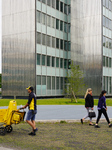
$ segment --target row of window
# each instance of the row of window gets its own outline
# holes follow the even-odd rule
[[[112,40],[104,36],[103,37],[103,46],[107,48],[112,49]]]
[[[108,67],[111,68],[112,64],[112,58],[111,58],[104,56],[103,57],[103,65],[104,67]]]
[[[110,77],[104,76],[103,79],[103,89],[105,89],[106,90],[108,94],[112,94],[112,78]]]
[[[66,15],[70,14],[71,10],[70,5],[65,4],[59,0],[37,0],[40,1],[43,3],[48,5],[49,6],[50,6],[55,9],[55,8],[61,12],[66,14]]]
[[[104,6],[110,10],[112,11],[112,2],[109,0],[103,0],[103,6]]]
[[[71,61],[72,60],[69,60],[61,58],[48,56],[39,54],[37,54],[37,65],[47,66],[51,67],[49,66],[54,67],[60,68],[58,67],[66,69],[68,69],[66,68],[70,69]]]
[[[59,77],[51,76],[53,77],[49,76],[41,76],[37,75],[37,81],[36,85],[40,85],[44,86],[44,90],[45,89],[45,85],[47,90],[51,90],[51,89],[53,90],[58,89],[56,90],[62,89],[63,91],[65,80],[64,82],[65,78],[61,77]]]
[[[58,38],[52,37],[48,35],[37,32],[37,43],[40,44],[55,48],[60,49],[62,49],[63,51],[63,49],[67,51],[67,50],[70,51],[71,49],[71,42],[70,41],[66,41]]]
[[[104,15],[103,18],[103,26],[104,26],[110,29],[111,31],[112,29],[112,21],[106,17]]]
[[[37,22],[41,23],[50,27],[55,28],[61,31],[63,31],[67,33],[71,33],[70,32],[71,25],[68,23],[67,23],[55,18],[45,14],[46,13],[43,13],[39,11],[37,11]]]

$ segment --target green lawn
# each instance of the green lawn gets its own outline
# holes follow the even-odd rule
[[[36,123],[37,128],[38,126],[38,131],[35,136],[29,136],[28,133],[31,132],[31,127],[26,123],[21,123],[17,125],[13,125],[13,130],[12,132],[8,134],[8,133],[4,136],[0,136],[0,146],[21,150],[112,150],[112,128],[108,127],[107,123],[99,123],[99,124],[101,128],[97,129],[94,127],[87,125],[89,124],[88,122],[83,124],[79,123]]]
[[[77,103],[73,102],[71,104],[70,99],[66,98],[61,98],[57,99],[55,98],[53,99],[45,99],[37,100],[37,105],[84,105],[85,104],[85,100],[83,99],[78,99],[78,102]],[[11,101],[11,99],[0,99],[0,106],[8,106],[9,105],[9,101]],[[17,105],[25,105],[26,104],[28,100],[20,99],[15,100],[17,101]],[[107,106],[112,106],[112,99],[107,99],[107,100],[106,103],[107,101]],[[98,100],[94,100],[94,104],[97,105],[98,104]]]

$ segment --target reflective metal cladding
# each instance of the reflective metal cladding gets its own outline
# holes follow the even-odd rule
[[[91,87],[93,90],[93,94],[95,95],[99,95],[102,89],[102,7],[101,0],[71,0],[71,46],[71,59],[74,60],[75,63],[81,66],[81,68],[84,72],[84,79],[87,86],[87,87]]]
[[[29,84],[35,87],[35,63],[35,13],[35,0],[14,0],[16,1],[8,0],[3,0],[2,3],[2,32],[3,30],[2,37],[2,87],[2,95],[5,96],[27,96],[26,88]]]

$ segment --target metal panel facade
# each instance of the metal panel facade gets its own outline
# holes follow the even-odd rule
[[[102,89],[102,7],[101,0],[71,0],[71,46],[71,59],[76,63],[74,64],[80,65],[81,68],[84,72],[84,77],[87,87],[91,87],[93,90],[93,94],[97,96],[98,95],[99,95]]]
[[[35,67],[36,64],[35,59],[35,0],[3,0],[2,3],[2,92],[2,96],[27,96],[27,93],[25,88],[30,85],[34,86],[35,88],[35,82],[36,74]]]

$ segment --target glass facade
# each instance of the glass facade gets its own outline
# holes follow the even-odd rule
[[[37,79],[39,78],[40,79],[41,77],[41,86],[40,86],[40,82],[36,82],[36,87],[37,87],[36,91],[36,95],[39,96],[46,96],[61,95],[63,94],[64,86],[64,78],[66,77],[68,70],[68,62],[71,58],[71,53],[70,55],[71,47],[71,39],[70,32],[71,28],[70,21],[70,1],[63,0],[37,0],[36,21],[36,26],[37,30],[36,33],[36,50],[37,54],[36,67],[36,73]],[[38,92],[39,86],[41,91],[42,92]],[[43,79],[44,81],[44,86],[43,83]]]
[[[110,0],[103,0],[103,89],[105,89],[108,93],[108,95],[112,95],[112,1]]]

